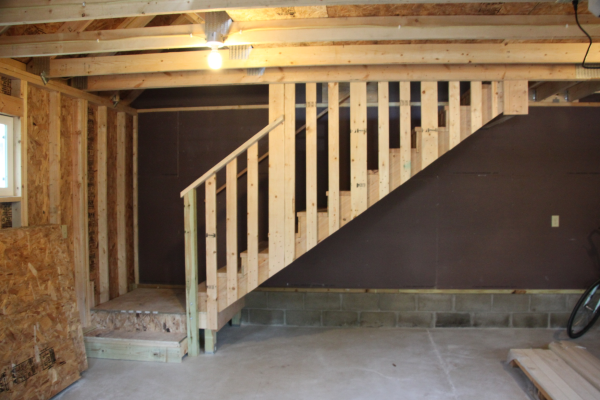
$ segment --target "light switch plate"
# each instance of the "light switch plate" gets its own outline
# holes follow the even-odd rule
[[[551,218],[551,227],[559,227],[559,216],[557,215],[553,215]]]

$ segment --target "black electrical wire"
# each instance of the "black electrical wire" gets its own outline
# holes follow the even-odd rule
[[[592,38],[583,28],[579,22],[578,17],[578,11],[577,13],[579,0],[573,0],[572,2],[574,10],[576,22],[580,30],[586,35],[589,40],[589,45],[586,52],[583,60],[581,64],[582,67],[588,69],[600,69],[600,66],[589,66],[585,64],[587,57],[592,45]]]

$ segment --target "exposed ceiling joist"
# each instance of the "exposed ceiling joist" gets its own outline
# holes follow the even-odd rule
[[[590,81],[588,82],[582,82],[578,84],[567,89],[567,101],[572,102],[583,98],[595,93],[596,91],[600,90],[600,81]]]
[[[233,23],[224,45],[274,43],[352,41],[379,40],[424,40],[503,39],[532,40],[555,39],[585,39],[584,35],[573,23],[570,16],[425,16],[421,17],[370,17],[280,21],[257,21]],[[203,24],[121,29],[90,32],[0,37],[0,56],[5,58],[127,51],[173,48],[203,47],[206,43]],[[591,16],[582,17],[582,22],[592,36],[600,37],[600,20]]]
[[[229,9],[271,8],[278,7],[319,6],[323,5],[322,0],[264,0],[260,2],[253,0],[224,0],[217,2],[206,0],[156,0],[152,1],[142,0],[124,0],[107,2],[103,0],[88,0],[84,1],[66,0],[51,3],[47,0],[30,0],[26,2],[19,0],[5,0],[0,3],[0,26],[7,25],[41,23],[95,19],[131,17],[162,14],[172,14],[213,11],[225,11]],[[498,0],[401,0],[394,3],[498,3]],[[381,0],[328,0],[327,5],[360,5],[381,4]],[[523,3],[529,0],[512,0],[511,2]],[[537,0],[544,2],[556,2],[556,0]]]
[[[578,83],[574,81],[563,81],[561,82],[545,82],[530,90],[534,91],[535,95],[535,101],[540,102],[545,100],[549,98],[555,94],[567,89],[572,86]]]
[[[230,69],[343,65],[427,64],[462,64],[466,63],[489,64],[572,64],[580,62],[587,48],[587,44],[581,43],[539,44],[511,43],[507,44],[421,44],[399,45],[370,45],[258,48],[252,50],[247,60],[229,60],[228,50],[221,50],[223,62],[222,69]],[[49,76],[54,78],[63,77],[185,71],[208,70],[208,51],[191,51],[183,53],[180,52],[64,59],[51,60]],[[600,44],[596,44],[588,57],[588,62],[600,62]]]
[[[93,91],[127,90],[138,89],[205,86],[245,84],[324,82],[379,81],[446,81],[450,80],[471,81],[475,80],[488,81],[513,80],[585,80],[591,78],[578,78],[576,65],[534,65],[530,64],[508,65],[475,65],[471,64],[453,65],[415,64],[413,65],[363,66],[294,67],[288,68],[269,68],[260,76],[248,76],[245,70],[200,71],[192,72],[117,75],[90,77],[88,81],[88,90]]]

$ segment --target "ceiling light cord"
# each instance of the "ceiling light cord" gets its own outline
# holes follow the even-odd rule
[[[589,45],[586,52],[583,60],[581,64],[582,67],[588,69],[600,69],[600,66],[592,66],[586,65],[586,60],[592,45],[593,41],[592,42],[592,37],[584,30],[580,23],[578,19],[578,6],[579,0],[573,0],[572,2],[574,10],[576,22],[579,28],[587,37],[589,41]]]

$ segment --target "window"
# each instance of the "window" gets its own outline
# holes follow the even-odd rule
[[[0,196],[14,196],[14,166],[13,157],[14,153],[13,138],[14,134],[13,129],[13,118],[11,117],[0,115]]]

